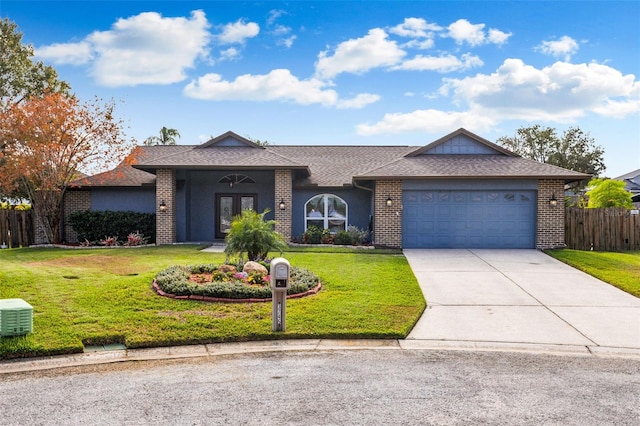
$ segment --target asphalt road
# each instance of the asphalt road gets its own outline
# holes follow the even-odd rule
[[[260,353],[166,361],[134,362],[2,375],[0,385],[0,425],[273,425],[423,425],[427,424],[448,425],[640,425],[640,360],[531,354],[409,350],[346,350]]]

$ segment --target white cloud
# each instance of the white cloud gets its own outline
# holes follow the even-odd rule
[[[495,73],[478,75],[461,79],[443,79],[444,83],[439,92],[441,96],[452,96],[453,101],[460,107],[461,111],[445,111],[433,109],[418,110],[406,113],[388,113],[379,122],[360,124],[356,128],[359,135],[369,135],[421,131],[431,133],[442,133],[454,128],[464,127],[472,131],[487,132],[505,120],[545,121],[560,123],[570,123],[589,113],[611,117],[622,118],[640,112],[640,83],[633,74],[624,75],[619,71],[608,66],[596,63],[576,65],[562,62],[540,69],[527,65],[520,59],[506,59]]]
[[[216,101],[226,101],[230,100],[245,101],[288,101],[303,105],[319,104],[324,106],[342,109],[351,108],[361,108],[380,99],[378,95],[364,93],[356,95],[353,99],[341,100],[335,90],[328,88],[329,83],[315,78],[300,80],[287,69],[276,69],[265,75],[255,75],[247,74],[236,77],[233,81],[224,81],[221,75],[213,73],[204,75],[197,80],[190,82],[183,91],[186,96],[194,98]]]
[[[471,24],[467,19],[459,19],[459,20],[449,25],[447,35],[455,40],[457,44],[462,44],[466,43],[472,46],[479,46],[487,43],[491,43],[500,45],[505,43],[512,34],[495,29],[491,29],[487,32],[484,32],[485,24]]]
[[[291,28],[283,25],[276,25],[271,31],[272,34],[277,36],[281,36],[289,34],[291,32]]]
[[[427,109],[425,110],[418,110],[408,113],[389,113],[384,115],[383,119],[376,123],[372,124],[361,124],[356,127],[356,131],[359,135],[366,136],[381,134],[394,134],[412,132],[441,133],[446,133],[454,129],[462,127],[474,132],[486,132],[497,123],[492,118],[469,111],[462,112],[448,111],[441,111],[433,109]]]
[[[222,33],[218,37],[219,44],[244,44],[248,38],[252,38],[258,35],[260,31],[259,25],[253,22],[246,23],[241,19],[234,23],[230,23],[224,26]]]
[[[278,18],[282,16],[287,14],[287,12],[283,10],[270,10],[268,14],[267,21],[266,21],[268,26],[269,26],[273,25]]]
[[[239,76],[233,81],[226,81],[218,74],[207,74],[188,84],[184,90],[185,95],[195,98],[219,101],[230,100],[271,101],[275,100],[286,101],[293,101],[299,104],[306,105],[317,103],[324,105],[335,105],[338,99],[337,93],[331,89],[325,89],[326,84],[318,79],[300,80],[285,69],[276,69],[265,75],[255,75],[247,74]]]
[[[319,78],[330,79],[341,73],[346,72],[357,74],[365,73],[369,70],[374,68],[394,65],[402,59],[406,53],[398,47],[395,41],[388,41],[386,32],[380,28],[370,29],[367,35],[361,38],[352,39],[339,44],[332,56],[327,51],[321,52],[316,63],[316,74]]]
[[[539,45],[535,49],[545,54],[564,59],[566,62],[570,61],[571,57],[579,50],[579,45],[574,39],[568,36],[562,36],[559,40],[551,41],[544,41]]]
[[[39,58],[50,61],[54,64],[59,64],[82,65],[88,63],[93,59],[93,51],[90,43],[84,41],[77,43],[58,43],[41,47],[36,50],[35,55]]]
[[[480,74],[462,79],[444,79],[445,84],[441,87],[441,94],[452,92],[454,99],[460,103],[465,103],[475,110],[482,110],[506,119],[547,120],[555,122],[569,122],[590,112],[603,115],[620,116],[640,111],[639,94],[640,83],[636,80],[634,75],[624,75],[619,71],[605,65],[595,63],[587,64],[573,64],[562,62],[540,69],[527,65],[520,59],[507,59],[497,71],[489,75]]]
[[[483,66],[483,61],[477,56],[466,53],[459,58],[450,54],[438,56],[428,56],[418,55],[411,59],[403,62],[402,64],[392,67],[393,70],[407,70],[430,71],[435,71],[443,73],[469,69],[475,67]]]
[[[127,18],[118,19],[109,31],[96,31],[79,43],[57,44],[40,47],[38,51],[40,55],[57,64],[71,64],[75,65],[90,64],[92,74],[98,83],[107,86],[134,86],[140,84],[170,84],[186,79],[185,69],[193,67],[196,60],[208,56],[207,46],[210,38],[207,19],[202,11],[194,11],[189,18],[165,18],[154,12],[148,12]]]
[[[510,36],[511,38],[512,33],[506,33],[502,31],[493,28],[489,30],[488,37],[489,42],[494,44],[501,45],[507,42]]]
[[[360,109],[368,105],[377,102],[382,98],[380,96],[375,94],[363,93],[364,94],[359,94],[355,97],[351,99],[343,100],[339,100],[336,106],[339,109]]]
[[[429,38],[433,37],[433,32],[441,31],[443,28],[435,24],[430,24],[425,20],[421,18],[405,18],[403,23],[389,29],[389,32],[403,37],[420,38]]]
[[[475,46],[483,44],[485,40],[485,35],[483,29],[486,24],[471,24],[467,19],[459,19],[459,20],[449,25],[449,36],[455,40],[459,44],[467,43],[472,46]]]
[[[279,45],[283,45],[288,48],[291,48],[293,44],[297,37],[296,35],[291,35],[291,36],[287,38],[281,39],[277,42]]]
[[[434,38],[429,38],[427,39],[414,39],[407,42],[401,45],[401,47],[406,48],[410,48],[422,50],[425,50],[433,48],[435,44]]]
[[[233,47],[220,51],[220,60],[225,61],[235,60],[239,59],[241,55],[239,50]]]

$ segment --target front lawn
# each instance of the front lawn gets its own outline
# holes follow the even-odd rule
[[[640,297],[640,251],[616,253],[618,252],[607,252],[585,251],[566,249],[561,250],[551,250],[547,251],[548,254],[557,259],[621,289],[637,297]]]
[[[225,253],[202,253],[197,246],[165,246],[131,249],[94,249],[72,250],[45,248],[0,250],[0,299],[22,298],[34,307],[34,333],[26,336],[0,338],[0,358],[6,358],[81,352],[86,344],[124,343],[128,348],[285,338],[404,338],[420,316],[426,305],[416,280],[405,258],[396,252],[379,252],[375,250],[342,250],[338,253],[300,250],[283,253],[291,264],[315,272],[322,280],[323,288],[317,295],[287,301],[286,333],[272,333],[271,303],[245,303],[231,304],[176,300],[158,296],[151,290],[151,283],[156,273],[172,265],[187,265],[225,262]]]

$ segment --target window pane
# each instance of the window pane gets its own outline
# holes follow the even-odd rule
[[[244,196],[242,197],[241,198],[241,210],[253,210],[254,208],[254,197],[252,196]]]

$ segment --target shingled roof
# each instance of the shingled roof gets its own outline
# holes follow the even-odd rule
[[[155,181],[155,171],[159,168],[213,170],[241,170],[290,169],[296,172],[296,186],[340,187],[352,185],[354,181],[393,179],[459,179],[484,178],[531,179],[535,178],[562,179],[567,182],[588,179],[589,175],[522,158],[499,146],[463,129],[458,130],[426,146],[338,146],[334,145],[310,146],[260,146],[230,131],[201,145],[146,146],[139,147],[114,170],[75,181],[72,186],[132,186],[153,185]],[[458,136],[469,138],[478,145],[476,154],[446,154],[442,149],[449,141]]]
[[[376,169],[354,176],[355,180],[406,179],[439,179],[444,178],[453,179],[490,178],[523,179],[530,178],[563,179],[569,181],[588,179],[590,175],[572,171],[555,166],[519,157],[500,155],[420,155],[420,156],[400,158]]]

